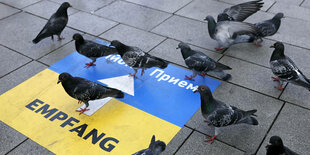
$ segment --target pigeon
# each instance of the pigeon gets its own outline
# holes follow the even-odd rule
[[[262,9],[264,2],[263,4],[262,0],[258,0],[256,1],[252,1],[239,4],[233,6],[229,8],[226,8],[223,12],[219,14],[217,18],[217,22],[224,21],[243,21],[250,16],[260,10],[261,7]]]
[[[78,52],[79,53],[93,60],[91,61],[93,62],[88,63],[87,62],[85,67],[88,68],[91,66],[95,66],[96,59],[100,57],[106,56],[117,53],[117,50],[114,48],[110,48],[112,47],[102,45],[89,40],[84,40],[83,36],[78,33],[77,33],[73,35],[73,40],[75,40],[75,45],[76,49]]]
[[[217,20],[217,24],[212,16],[207,16],[204,20],[208,20],[208,26],[209,36],[213,39],[217,41],[220,47],[215,48],[217,51],[226,49],[233,44],[241,43],[252,42],[256,39],[259,34],[259,31],[253,24],[242,22],[247,18],[253,14],[260,10],[264,3],[260,0],[252,1],[239,4],[233,6],[229,8],[226,8],[223,12],[218,15]]]
[[[200,93],[201,101],[201,111],[203,116],[206,120],[204,121],[206,122],[211,126],[215,128],[215,135],[211,137],[208,136],[208,139],[204,142],[209,142],[213,143],[214,140],[219,133],[219,129],[218,128],[235,124],[245,123],[246,124],[254,125],[258,125],[258,121],[253,117],[251,116],[256,116],[254,113],[258,111],[256,109],[247,111],[244,111],[233,106],[228,105],[223,102],[217,100],[213,98],[211,91],[208,86],[204,85],[200,85],[194,92],[194,93],[198,92]]]
[[[260,46],[259,43],[263,41],[261,38],[263,37],[270,36],[274,35],[278,30],[281,24],[281,19],[284,18],[284,14],[282,13],[278,13],[271,19],[267,20],[254,24],[255,27],[259,29],[260,33],[259,38],[257,38],[261,41],[256,43],[258,44],[257,45]]]
[[[65,39],[60,36],[60,35],[66,26],[68,22],[68,18],[67,9],[72,6],[67,2],[63,2],[56,12],[50,18],[46,24],[36,37],[36,38],[31,41],[35,44],[42,40],[43,39],[51,36],[52,40],[54,40],[53,35],[57,35],[58,36],[58,40],[62,40]]]
[[[133,154],[134,155],[159,155],[165,150],[166,146],[166,144],[162,141],[159,140],[155,141],[155,135],[153,135],[151,141],[151,142],[149,146],[149,148],[145,149],[142,150]]]
[[[102,99],[107,97],[124,98],[124,93],[119,90],[112,88],[107,87],[80,77],[74,77],[68,73],[64,72],[59,75],[59,78],[57,84],[61,82],[62,85],[68,95],[78,100],[78,103],[85,103],[86,107],[84,109],[76,110],[81,114],[90,109],[86,109],[89,105],[89,101],[91,100]]]
[[[204,19],[208,21],[208,26],[209,36],[213,39],[217,41],[219,45],[220,46],[214,49],[218,51],[223,50],[229,48],[231,45],[241,43],[245,43],[254,42],[258,38],[260,31],[252,24],[243,22],[233,21],[221,21],[217,23],[216,23],[214,18],[212,16],[208,16]]]
[[[284,44],[281,42],[277,42],[272,46],[269,48],[275,48],[271,56],[270,61],[270,66],[273,73],[276,77],[272,77],[275,81],[279,81],[280,85],[276,87],[279,90],[284,90],[283,86],[282,88],[283,82],[287,82],[304,87],[308,89],[310,92],[310,81],[298,68],[292,60],[288,57],[284,55]]]
[[[231,75],[224,72],[222,71],[225,70],[229,70],[233,69],[212,59],[203,53],[199,51],[192,50],[188,44],[181,42],[180,44],[179,42],[177,49],[180,48],[181,50],[182,55],[185,61],[185,64],[191,69],[193,73],[194,74],[189,77],[190,76],[186,76],[186,80],[187,79],[195,80],[194,79],[198,73],[199,74],[203,76],[205,76],[206,73],[212,73],[219,76],[221,79],[226,81],[227,80],[231,78]]]
[[[269,141],[268,145],[266,147],[267,152],[266,155],[298,155],[298,154],[288,148],[283,145],[282,139],[278,136],[272,136]]]
[[[165,61],[159,58],[152,56],[149,54],[144,52],[144,51],[137,47],[131,46],[126,45],[117,40],[113,40],[110,45],[110,46],[114,46],[117,50],[119,54],[127,65],[133,68],[135,72],[132,74],[128,74],[131,76],[136,77],[137,70],[140,68],[142,68],[141,76],[143,75],[144,71],[146,68],[157,67],[164,69],[168,66],[168,63]]]

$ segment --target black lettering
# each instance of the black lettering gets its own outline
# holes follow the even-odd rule
[[[50,106],[48,105],[50,104],[46,104],[40,108],[39,109],[35,111],[37,113],[41,111],[41,114],[44,115],[45,113],[49,113],[44,116],[46,118],[47,118],[53,114],[57,111],[59,110],[55,108],[48,110]]]
[[[69,118],[69,119],[64,122],[64,123],[59,126],[64,127],[67,125],[72,126],[75,125],[70,122],[73,121],[77,123],[81,122],[80,121],[72,117]]]
[[[77,127],[70,130],[68,131],[73,132],[74,131],[78,133],[78,136],[82,137],[82,136],[86,129],[88,125],[87,124],[83,124],[83,125]]]
[[[88,133],[83,139],[85,139],[85,140],[89,138],[91,135],[92,137],[92,144],[95,144],[106,134],[102,133],[98,136],[97,135],[97,129],[94,129]]]
[[[110,137],[108,137],[104,139],[100,142],[99,146],[100,144],[101,149],[106,150],[104,151],[111,152],[115,147],[115,146],[111,144],[108,144],[108,147],[105,147],[105,144],[109,141],[113,141],[117,144],[119,141],[117,139]]]
[[[44,102],[38,99],[35,99],[34,101],[27,105],[25,107],[33,111],[34,110],[35,110],[32,106],[38,107],[37,106],[39,105],[35,103],[38,103],[43,104]]]
[[[65,120],[68,116],[68,115],[61,111],[59,112],[51,118],[48,120],[53,121],[56,119],[61,120]]]

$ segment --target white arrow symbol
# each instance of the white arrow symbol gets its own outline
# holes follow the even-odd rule
[[[131,76],[125,75],[123,76],[115,77],[111,78],[98,80],[100,82],[105,84],[109,87],[117,89],[122,91],[130,95],[134,96],[134,78]]]

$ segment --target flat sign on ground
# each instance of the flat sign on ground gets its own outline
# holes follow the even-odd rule
[[[1,105],[0,114],[0,120],[4,122],[51,151],[58,154],[131,154],[148,147],[152,135],[168,144],[169,142],[200,107],[200,98],[199,94],[193,92],[194,87],[203,84],[208,85],[213,92],[219,86],[220,82],[210,78],[197,76],[195,81],[184,80],[185,75],[192,75],[191,71],[169,64],[166,69],[152,68],[146,70],[142,77],[138,71],[138,79],[128,76],[129,73],[133,73],[133,69],[127,66],[122,60],[119,55],[111,55],[97,60],[96,67],[84,68],[84,65],[91,60],[75,52],[7,92],[0,96]],[[74,76],[82,77],[100,84],[116,88],[122,90],[126,96],[122,99],[107,98],[90,102],[89,110],[80,116],[75,110],[85,106],[77,104],[76,100],[67,95],[61,84],[57,84],[59,74],[63,72],[67,72]],[[108,44],[98,39],[97,42],[104,44]]]

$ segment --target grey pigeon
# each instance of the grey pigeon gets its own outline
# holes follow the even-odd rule
[[[284,14],[282,13],[278,13],[271,19],[267,20],[254,24],[256,28],[257,27],[260,31],[259,36],[260,42],[256,42],[258,43],[258,46],[261,41],[262,43],[262,37],[271,36],[275,34],[278,30],[281,24],[281,19],[284,18]]]
[[[50,18],[46,24],[36,37],[32,42],[35,44],[42,40],[43,39],[51,36],[52,40],[54,39],[53,36],[53,35],[57,35],[58,36],[58,40],[60,40],[65,39],[60,36],[63,30],[66,26],[68,22],[68,18],[67,9],[72,6],[67,2],[63,2],[56,12]]]
[[[233,6],[229,8],[226,8],[223,12],[219,14],[217,18],[217,22],[224,21],[243,21],[250,16],[260,10],[264,3],[263,4],[262,0],[258,0],[256,1],[252,1],[239,4]]]
[[[133,154],[134,155],[159,155],[165,150],[166,146],[166,144],[162,141],[159,140],[155,141],[155,135],[153,135],[151,141],[151,142],[149,146],[149,148],[145,149],[142,150]]]
[[[59,75],[59,78],[57,84],[61,82],[63,87],[69,96],[70,96],[78,100],[78,103],[85,103],[86,107],[84,109],[76,110],[81,114],[88,110],[90,110],[86,108],[89,106],[89,101],[91,100],[102,99],[108,97],[122,98],[124,97],[124,93],[119,90],[112,88],[107,87],[80,77],[74,77],[72,76],[68,73],[64,72]]]
[[[194,80],[194,79],[198,73],[199,74],[203,76],[205,76],[206,73],[209,73],[214,74],[220,77],[221,79],[226,81],[227,80],[231,78],[231,75],[224,72],[222,71],[225,70],[231,70],[231,68],[230,67],[215,61],[203,53],[199,51],[192,50],[188,44],[182,42],[178,44],[178,48],[176,49],[180,48],[181,50],[182,55],[185,61],[185,64],[191,69],[193,73],[190,77],[186,76],[186,79],[190,79]]]
[[[201,101],[201,111],[203,116],[206,120],[204,121],[207,122],[209,126],[210,125],[215,128],[215,135],[211,137],[210,136],[208,140],[205,141],[207,142],[211,141],[212,144],[214,140],[219,133],[219,127],[229,126],[230,125],[244,123],[252,125],[258,125],[258,121],[253,117],[251,116],[257,116],[254,114],[257,110],[256,109],[252,110],[246,111],[241,110],[233,106],[228,105],[223,102],[217,100],[213,98],[211,91],[208,86],[204,85],[200,85],[194,92],[194,93],[198,92],[200,93]]]
[[[217,41],[219,46],[215,48],[217,51],[221,50],[226,49],[232,45],[234,44],[254,42],[258,37],[260,32],[253,24],[243,22],[233,21],[221,21],[217,23],[215,21],[213,17],[211,16],[207,16],[205,20],[209,21],[208,22],[208,28],[209,34],[211,38]]]
[[[276,77],[272,77],[275,81],[279,81],[280,85],[278,87],[274,87],[280,90],[283,90],[283,82],[287,82],[304,87],[310,90],[310,81],[298,68],[292,60],[288,57],[284,55],[284,44],[281,42],[275,42],[274,45],[269,48],[275,48],[270,59],[270,66],[273,73]]]
[[[278,136],[272,136],[269,141],[268,145],[266,147],[266,151],[267,151],[266,155],[299,155],[285,146],[283,144],[282,139]]]
[[[144,52],[144,51],[137,47],[131,46],[126,45],[117,40],[113,40],[110,45],[110,46],[114,46],[117,50],[119,54],[127,65],[133,68],[135,72],[134,73],[129,75],[132,76],[136,77],[137,70],[141,68],[142,68],[141,76],[143,75],[144,71],[144,69],[154,67],[158,67],[162,69],[166,68],[168,65],[169,64],[165,61],[159,58],[152,56],[149,54]]]
[[[96,59],[100,57],[106,56],[117,53],[117,50],[108,46],[102,45],[98,43],[89,40],[85,40],[82,35],[81,35],[77,33],[73,35],[73,40],[75,40],[75,45],[77,52],[91,59],[93,61],[89,63],[88,64],[87,62],[85,67],[95,66]]]

